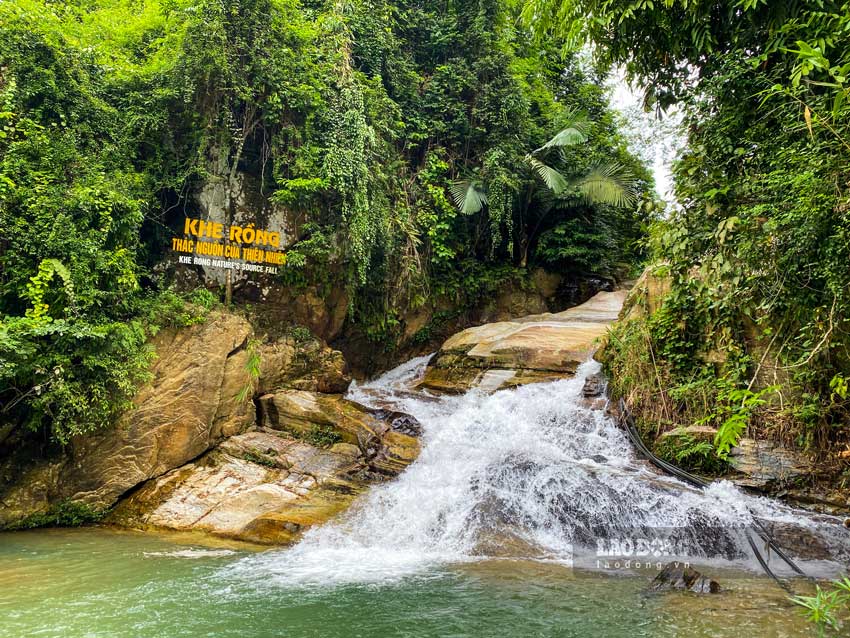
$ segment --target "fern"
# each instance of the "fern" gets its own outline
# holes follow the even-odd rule
[[[720,398],[726,401],[724,412],[729,415],[723,422],[719,428],[714,441],[718,456],[725,460],[732,447],[737,446],[749,423],[750,418],[757,407],[766,404],[764,396],[777,390],[778,386],[773,385],[756,392],[747,389],[733,389],[725,393]]]
[[[734,414],[723,422],[719,428],[715,436],[714,443],[718,454],[721,458],[726,459],[731,448],[737,446],[748,424],[748,415],[739,412]]]

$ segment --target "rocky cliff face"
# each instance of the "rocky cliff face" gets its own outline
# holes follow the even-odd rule
[[[84,504],[96,510],[111,506],[123,493],[140,483],[192,460],[226,437],[242,431],[254,421],[254,405],[236,400],[240,389],[251,382],[246,367],[246,346],[253,332],[247,321],[235,315],[216,313],[206,323],[181,330],[165,330],[156,336],[153,345],[158,355],[152,368],[153,380],[142,388],[134,400],[135,408],[125,415],[113,428],[93,435],[75,438],[61,459],[35,464],[0,494],[0,527],[12,525],[65,500]]]
[[[37,463],[0,489],[0,528],[25,525],[68,501],[96,511],[118,506],[108,519],[113,524],[191,529],[260,542],[286,542],[296,537],[301,530],[340,511],[368,484],[399,472],[418,454],[418,440],[394,428],[392,419],[346,400],[341,396],[350,382],[344,357],[318,340],[304,335],[286,335],[269,343],[259,343],[249,322],[236,314],[216,312],[204,324],[160,333],[153,344],[157,354],[151,381],[137,393],[133,407],[112,429],[74,440],[67,451],[58,458]],[[259,375],[249,361],[252,357],[259,358]]]
[[[306,528],[343,510],[363,490],[402,471],[419,454],[418,425],[409,415],[365,408],[343,397],[351,379],[344,355],[301,329],[278,328],[271,339],[237,313],[215,312],[201,325],[161,332],[152,343],[156,353],[152,380],[138,392],[134,407],[111,429],[77,439],[58,457],[33,463],[0,486],[0,528],[33,524],[67,503],[85,506],[89,511],[110,511],[107,521],[116,525],[194,530],[265,543],[291,542]],[[611,314],[603,305],[620,297],[603,294],[580,311],[534,315],[463,332],[449,339],[426,376],[425,387],[447,391],[462,391],[484,380],[489,390],[570,374],[587,355]],[[486,316],[504,320],[527,307],[545,311],[547,295],[556,295],[561,282],[540,272],[538,286],[530,291],[508,289],[486,309]],[[563,337],[566,326],[573,338],[568,344]]]

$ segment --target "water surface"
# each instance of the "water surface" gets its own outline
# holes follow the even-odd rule
[[[255,580],[227,576],[237,564],[258,555],[242,547],[200,545],[192,538],[90,529],[44,530],[0,534],[0,635],[4,638],[42,637],[97,638],[124,636],[141,638],[214,637],[254,638],[449,637],[602,636],[614,638],[732,637],[792,637],[812,635],[811,630],[779,589],[762,577],[738,573],[716,574],[728,589],[719,595],[701,596],[685,593],[647,594],[644,590],[650,575],[621,577],[581,572],[555,564],[516,560],[490,560],[441,566],[395,582],[333,585],[280,585],[258,572]]]
[[[309,531],[295,547],[264,549],[178,534],[145,534],[99,528],[0,533],[0,638],[34,636],[71,638],[282,637],[562,637],[792,637],[812,635],[812,631],[782,590],[760,573],[741,531],[756,520],[789,526],[821,539],[840,556],[848,550],[847,534],[837,519],[812,517],[771,500],[745,494],[726,481],[701,491],[662,475],[636,457],[625,435],[605,413],[582,400],[583,378],[599,370],[599,364],[587,361],[571,379],[489,394],[476,391],[457,397],[431,397],[414,389],[428,358],[419,358],[369,384],[353,386],[348,396],[369,405],[412,413],[422,424],[422,453],[397,479],[375,486],[338,519]],[[669,535],[687,542],[696,564],[724,587],[721,594],[646,593],[657,569],[589,571],[598,541]],[[838,572],[841,564],[809,561],[805,568],[824,577]],[[797,593],[805,593],[807,583],[795,581]],[[779,571],[781,564],[771,555],[771,565]]]

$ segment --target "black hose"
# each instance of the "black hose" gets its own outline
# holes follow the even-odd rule
[[[775,542],[760,520],[754,518],[753,526],[755,531],[782,560],[795,572],[799,575],[806,578],[811,581],[815,582],[814,578],[808,575],[780,548]]]
[[[633,420],[624,400],[620,398],[619,405],[621,421],[632,443],[638,451],[646,457],[648,461],[660,469],[692,485],[703,489],[708,486],[708,482],[685,471],[657,457],[646,447],[636,430]],[[781,581],[768,566],[751,536],[750,529],[760,536],[767,544],[795,573],[812,580],[776,543],[760,521],[753,516],[753,524],[746,532],[747,539],[758,561],[767,574],[773,578],[782,588],[790,592],[788,585]]]
[[[781,587],[787,592],[793,594],[793,592],[788,584],[779,579],[777,575],[771,570],[754,541],[751,535],[750,529],[746,529],[745,534],[748,542],[757,560],[765,572]]]

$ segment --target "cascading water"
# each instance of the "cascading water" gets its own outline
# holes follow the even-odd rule
[[[282,584],[321,584],[392,581],[415,575],[433,574],[439,565],[501,557],[556,561],[567,564],[596,547],[597,540],[667,535],[708,561],[721,560],[751,569],[755,565],[740,531],[757,517],[769,524],[787,524],[812,531],[825,542],[835,544],[835,521],[805,516],[769,499],[747,496],[728,482],[718,482],[702,492],[658,473],[636,458],[626,436],[603,410],[593,409],[581,399],[585,379],[600,369],[595,361],[584,362],[573,379],[531,385],[489,395],[476,390],[461,396],[435,396],[411,391],[412,384],[423,371],[429,357],[420,357],[392,370],[373,382],[352,387],[348,398],[371,406],[404,411],[418,418],[423,427],[422,451],[417,461],[396,479],[372,489],[339,520],[309,531],[296,547],[245,558],[228,569],[232,577],[243,574],[255,582],[259,572]]]

